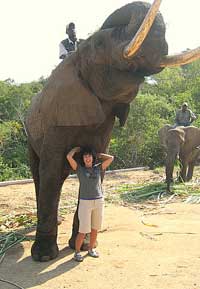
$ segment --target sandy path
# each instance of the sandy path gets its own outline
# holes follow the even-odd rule
[[[81,264],[77,263],[72,259],[73,251],[66,246],[70,235],[73,213],[65,215],[65,219],[59,227],[59,236],[58,241],[60,252],[59,257],[51,262],[43,263],[33,262],[30,256],[31,241],[27,241],[17,245],[8,251],[0,265],[0,277],[19,284],[22,288],[59,289],[67,288],[80,289],[133,289],[137,288],[152,289],[200,289],[200,283],[199,269],[200,265],[200,228],[199,224],[200,216],[200,205],[177,202],[171,204],[152,206],[145,210],[138,206],[132,208],[106,204],[103,232],[99,234],[99,243],[98,250],[101,258],[95,260],[87,256]],[[32,184],[20,186],[11,186],[0,188],[1,203],[0,208],[3,213],[29,211],[35,205],[34,194],[34,188]],[[137,172],[107,176],[104,185],[107,191],[111,194],[120,185],[132,182],[141,182],[161,179],[163,175],[157,175],[152,172]],[[61,206],[68,206],[67,197],[79,188],[76,180],[68,180],[63,187]],[[11,289],[16,287],[0,282],[0,289]],[[35,231],[28,234],[34,238]]]
[[[142,218],[142,214],[140,210],[132,209],[110,205],[106,207],[104,227],[105,231],[99,234],[99,244],[98,249],[101,255],[99,259],[93,259],[87,256],[81,264],[72,261],[73,251],[66,246],[70,231],[72,219],[72,214],[66,216],[65,220],[59,228],[59,247],[61,251],[57,259],[47,263],[37,263],[33,262],[30,256],[30,252],[31,242],[24,242],[22,245],[18,245],[7,253],[3,261],[0,265],[0,277],[15,282],[24,288],[59,289],[64,288],[83,289],[118,288],[123,289],[128,288],[163,289],[167,288],[186,289],[200,288],[200,278],[199,274],[200,260],[199,243],[200,245],[199,205],[191,205],[180,203],[167,205],[163,208],[157,208],[154,215],[148,215],[143,219],[144,223],[157,225],[157,227],[150,227],[145,225],[141,222]],[[9,289],[14,287],[0,282],[0,289]]]

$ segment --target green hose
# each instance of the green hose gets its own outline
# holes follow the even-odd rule
[[[1,236],[0,237],[0,256],[4,254],[8,249],[21,242],[26,238],[25,236],[15,232],[10,232]]]

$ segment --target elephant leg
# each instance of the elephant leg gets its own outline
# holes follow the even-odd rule
[[[180,174],[180,181],[181,181],[185,182],[186,180],[186,174],[188,166],[188,164],[187,163],[183,161],[182,164]]]
[[[38,203],[39,187],[39,158],[33,149],[30,143],[28,143],[29,159],[30,167],[34,183],[35,187],[36,197],[36,201],[37,207],[38,209]]]
[[[79,227],[78,211],[79,203],[79,197],[78,200],[78,204],[73,218],[72,233],[72,234],[68,242],[70,248],[75,249],[75,243],[76,237],[78,233]]]
[[[64,167],[64,159],[61,154],[55,154],[46,159],[41,159],[39,169],[40,178],[40,182],[38,198],[38,214],[37,212],[38,219],[36,235],[35,241],[32,247],[31,254],[32,252],[32,258],[36,261],[48,261],[57,257],[58,253],[57,238],[57,215],[59,199],[62,186],[64,179],[63,175]]]
[[[195,163],[194,162],[190,162],[188,165],[187,179],[186,177],[187,181],[188,181],[192,179],[194,168]]]
[[[167,158],[166,165],[166,171],[165,169],[166,175],[167,191],[170,192],[170,183],[174,182],[173,181],[173,176],[174,164],[174,160],[168,160]]]

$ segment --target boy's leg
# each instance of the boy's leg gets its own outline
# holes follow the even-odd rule
[[[80,252],[80,249],[82,245],[85,235],[85,233],[80,233],[80,231],[77,235],[75,243],[75,250],[76,252]]]
[[[75,243],[75,250],[74,259],[79,262],[83,261],[83,257],[82,256],[80,253],[81,247],[83,243],[85,236],[86,233],[91,231],[91,202],[84,200],[82,200],[80,199],[78,211],[79,225],[79,231],[76,238]]]
[[[94,207],[92,211],[91,220],[91,225],[92,231],[94,230],[99,231],[101,228],[103,220],[104,208],[104,199],[102,198],[94,200]],[[92,233],[95,235],[95,232]]]
[[[101,228],[103,216],[104,199],[98,199],[94,201],[94,208],[92,212],[92,218],[91,225],[92,227],[90,237],[90,241],[88,254],[92,257],[96,257],[95,258],[99,257],[98,251],[97,253],[94,248],[96,241],[97,237],[97,233]]]
[[[78,262],[82,262],[83,260],[83,258],[80,252],[80,249],[84,239],[85,235],[85,233],[80,233],[80,231],[77,235],[75,243],[75,247],[74,260]]]
[[[89,249],[88,252],[89,256],[96,258],[100,257],[99,256],[99,254],[94,248],[97,237],[97,232],[99,232],[95,229],[93,229],[91,230],[90,239]]]
[[[95,229],[91,229],[90,238],[89,250],[93,249],[95,245],[97,237],[97,230]]]

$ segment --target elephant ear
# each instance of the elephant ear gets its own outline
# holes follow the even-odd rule
[[[62,126],[70,127],[77,126],[88,126],[101,124],[106,119],[100,102],[96,95],[92,93],[90,89],[81,79],[77,72],[76,68],[71,61],[66,59],[68,61],[64,61],[54,70],[42,92],[37,97],[37,101],[33,102],[31,110],[29,112],[27,122],[28,126],[28,130],[34,139],[41,137],[49,127]]]
[[[102,123],[105,118],[99,99],[97,97],[83,81],[80,76],[77,72],[77,67],[75,67],[73,63],[69,61],[65,63],[61,63],[53,73],[48,83],[43,92],[43,100],[41,106],[42,111],[47,114],[48,119],[46,120],[54,126],[87,126]]]
[[[166,125],[160,129],[159,128],[158,134],[161,146],[165,148],[165,149],[167,148],[167,144],[168,132],[171,128],[172,130],[172,126],[167,124],[168,125]]]
[[[180,141],[181,145],[182,144],[185,142],[185,135],[186,137],[185,130],[182,128],[184,127],[178,127],[175,129],[177,137]]]

